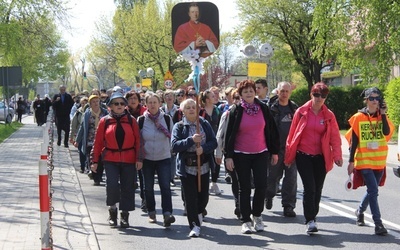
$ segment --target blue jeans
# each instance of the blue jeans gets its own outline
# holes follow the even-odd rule
[[[377,225],[381,225],[382,223],[380,211],[378,201],[378,186],[382,177],[384,172],[382,170],[363,169],[361,172],[365,183],[367,187],[367,192],[364,196],[359,206],[359,210],[362,214],[367,208],[370,204],[370,208],[374,222]]]
[[[161,197],[161,204],[163,215],[168,215],[172,214],[172,198],[170,186],[171,174],[171,162],[170,157],[166,159],[157,161],[145,160],[143,162],[143,166],[142,171],[144,179],[144,190],[147,208],[149,214],[155,214],[155,200],[154,189],[155,173],[157,172],[159,187],[160,185]]]

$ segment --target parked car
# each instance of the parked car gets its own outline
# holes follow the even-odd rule
[[[0,121],[2,121],[6,123],[11,123],[14,116],[15,112],[13,108],[9,107],[2,101],[0,103]]]

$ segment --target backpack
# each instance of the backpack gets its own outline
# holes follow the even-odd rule
[[[141,130],[143,127],[145,117],[143,115],[139,117],[138,116],[138,121],[139,129]],[[168,131],[170,131],[170,125],[171,117],[169,115],[165,114],[164,113],[164,118],[167,125]]]

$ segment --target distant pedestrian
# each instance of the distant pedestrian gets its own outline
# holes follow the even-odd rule
[[[91,168],[93,172],[97,171],[99,160],[103,161],[106,174],[106,195],[107,193],[106,203],[109,208],[109,225],[113,227],[117,226],[118,209],[115,203],[119,203],[119,208],[121,211],[120,227],[125,228],[129,227],[129,211],[135,210],[134,197],[134,182],[136,171],[136,167],[140,170],[140,165],[136,166],[136,162],[140,145],[139,127],[136,121],[125,109],[127,101],[123,95],[119,92],[114,92],[110,98],[108,105],[111,113],[100,120],[91,154]]]
[[[34,100],[33,106],[36,122],[38,126],[42,126],[44,123],[44,104],[40,97],[39,93],[36,97],[35,102]]]
[[[369,204],[375,226],[375,234],[380,235],[386,235],[387,231],[382,222],[378,200],[378,186],[383,186],[384,182],[383,177],[386,171],[388,148],[387,142],[389,141],[394,131],[394,125],[386,115],[387,108],[381,92],[378,88],[374,87],[364,90],[364,99],[366,106],[353,115],[349,120],[351,128],[346,136],[350,143],[350,155],[348,167],[348,174],[361,175],[364,182],[367,188],[367,191],[364,196],[356,211],[357,221],[357,225],[361,226],[365,225],[364,218],[364,214]]]
[[[27,105],[25,101],[21,98],[23,97],[19,97],[18,101],[17,102],[17,121],[21,123],[22,123],[22,114],[24,114],[26,109],[26,105]]]
[[[45,96],[43,100],[44,110],[44,122],[47,122],[47,117],[49,113],[50,109],[50,108],[52,105],[52,101],[50,99],[48,94],[45,94]]]
[[[73,145],[77,147],[80,145],[82,146],[78,149],[85,155],[86,159],[87,165],[89,165],[90,159],[90,153],[94,144],[95,135],[96,135],[100,119],[108,115],[108,111],[101,107],[100,101],[100,97],[97,95],[91,95],[88,100],[89,108],[86,109],[83,116],[83,120],[80,127],[76,137],[76,141]],[[103,174],[104,170],[104,166],[101,156],[98,162],[98,166],[96,172],[89,173],[89,177],[94,181],[94,186],[99,186],[102,179]]]
[[[68,148],[70,124],[70,112],[74,102],[70,94],[66,93],[66,88],[63,84],[59,88],[60,93],[54,95],[53,100],[52,106],[55,113],[55,122],[57,129],[57,145],[60,146],[62,137],[62,131],[64,131],[64,147]]]
[[[289,168],[283,163],[285,152],[286,141],[292,121],[295,112],[298,107],[297,104],[290,100],[292,90],[290,82],[279,82],[277,88],[277,95],[269,99],[268,105],[273,116],[279,131],[280,143],[280,148],[278,160],[276,165],[267,164],[268,168],[267,188],[266,195],[266,209],[270,210],[273,204],[273,200],[279,188],[280,181],[283,177],[281,192],[282,199],[283,213],[284,217],[295,217],[296,215],[294,210],[296,206],[297,197],[297,168],[294,162]]]
[[[215,161],[213,155],[214,150],[217,146],[217,142],[213,131],[210,124],[206,120],[201,117],[197,118],[199,113],[196,113],[196,102],[191,99],[187,99],[180,104],[180,108],[183,112],[184,116],[182,120],[174,125],[173,131],[173,135],[171,139],[173,152],[177,153],[177,174],[180,178],[183,189],[183,197],[185,201],[185,205],[187,212],[188,223],[191,230],[189,234],[190,237],[198,237],[200,234],[200,229],[203,219],[203,214],[206,210],[209,198],[209,192],[208,188],[209,184],[210,173],[215,167]],[[200,156],[201,176],[201,191],[198,190],[198,156]],[[199,119],[199,128],[196,127],[196,119]],[[196,128],[201,132],[196,133]],[[196,144],[200,145],[198,148]]]
[[[323,83],[315,83],[311,90],[311,100],[306,103],[297,109],[294,115],[287,139],[284,164],[289,167],[295,162],[299,173],[303,183],[304,192],[303,201],[303,208],[307,234],[318,232],[316,221],[316,217],[318,214],[322,191],[326,175],[333,167],[333,163],[339,166],[343,164],[341,148],[341,139],[337,122],[335,116],[331,110],[324,104],[329,92],[328,86]]]

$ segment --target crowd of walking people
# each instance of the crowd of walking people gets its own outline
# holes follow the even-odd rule
[[[289,82],[277,83],[276,95],[269,96],[267,81],[261,78],[256,81],[244,80],[237,85],[223,90],[224,100],[220,97],[220,88],[214,87],[199,93],[193,88],[152,92],[130,91],[126,93],[118,86],[108,91],[94,90],[90,93],[83,93],[74,98],[66,92],[65,86],[60,86],[60,93],[54,96],[52,102],[57,130],[57,146],[72,144],[78,148],[80,156],[80,172],[89,176],[97,187],[106,182],[105,199],[109,214],[108,222],[111,227],[118,227],[118,208],[120,212],[120,227],[129,228],[129,212],[135,209],[135,189],[140,188],[141,208],[147,215],[149,223],[157,223],[156,204],[154,187],[157,178],[160,191],[163,227],[169,228],[174,222],[171,186],[177,185],[175,180],[180,179],[181,195],[188,224],[190,237],[200,237],[203,219],[208,213],[209,194],[222,195],[218,184],[221,166],[225,167],[225,181],[231,185],[233,197],[232,212],[241,221],[241,233],[246,234],[264,231],[262,216],[264,209],[270,210],[273,206],[274,197],[280,192],[283,217],[296,217],[297,173],[299,173],[303,186],[304,194],[302,202],[307,235],[318,232],[317,220],[324,182],[327,175],[334,165],[343,166],[340,132],[334,114],[325,104],[330,89],[323,83],[314,83],[310,95],[310,100],[300,107],[290,99],[293,87]],[[388,148],[387,143],[395,129],[386,114],[386,110],[380,90],[376,88],[368,88],[362,93],[366,106],[349,119],[350,129],[346,136],[349,141],[350,157],[347,172],[362,179],[368,190],[355,213],[357,217],[357,225],[364,225],[364,213],[370,204],[377,235],[386,235],[387,231],[382,223],[378,202],[378,186],[384,184],[384,173]],[[366,130],[371,137],[362,136],[362,130]]]

